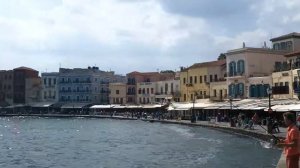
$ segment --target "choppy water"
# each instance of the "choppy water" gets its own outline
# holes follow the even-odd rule
[[[210,168],[234,168],[232,167],[246,168],[275,167],[279,158],[281,151],[274,149],[267,149],[258,141],[240,136],[228,134],[209,129],[198,127],[191,127],[178,125],[151,123],[140,121],[125,121],[102,119],[68,118],[70,119],[47,118],[13,117],[15,118],[0,118],[0,168],[9,168],[61,167],[78,168],[115,168],[119,167],[130,168],[156,167],[163,168],[175,168],[179,167],[190,168],[197,168],[201,167]]]

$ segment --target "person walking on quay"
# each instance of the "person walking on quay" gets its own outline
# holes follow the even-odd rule
[[[285,123],[287,127],[287,131],[286,138],[285,140],[282,140],[278,143],[277,144],[278,147],[283,147],[286,157],[286,164],[287,168],[299,168],[300,144],[299,130],[295,124],[296,120],[295,119],[295,115],[292,113],[288,112],[283,114],[284,120]]]

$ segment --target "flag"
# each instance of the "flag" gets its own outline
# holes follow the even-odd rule
[[[259,121],[260,120],[258,115],[257,114],[256,112],[252,118],[252,120],[256,125]]]

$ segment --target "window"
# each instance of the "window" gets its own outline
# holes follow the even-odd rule
[[[56,85],[56,78],[54,78],[54,82],[53,80],[54,85]]]
[[[139,94],[141,94],[141,88],[139,88],[138,93]]]
[[[275,87],[279,86],[278,85],[278,83],[275,83]]]
[[[200,83],[202,83],[202,77],[201,75],[199,79]]]
[[[285,82],[285,86],[289,86],[289,82]]]
[[[168,90],[168,83],[166,83],[165,86],[165,94],[167,94]]]
[[[186,78],[183,78],[183,84],[186,84]]]
[[[218,81],[217,74],[215,74],[214,79],[214,81]]]
[[[86,96],[86,101],[89,101],[89,96]]]
[[[139,102],[141,105],[142,101],[141,96],[139,99]]]
[[[193,78],[191,75],[190,79],[189,84],[192,84],[192,79],[193,81],[192,77]]]
[[[236,74],[236,63],[233,61],[229,63],[229,76],[235,76]]]
[[[283,82],[280,82],[280,86],[283,86]]]
[[[194,76],[194,82],[196,85],[197,81],[197,76]]]
[[[206,96],[206,91],[204,91],[204,96]]]
[[[44,78],[44,85],[48,84],[47,83],[47,78]]]
[[[184,94],[184,101],[186,101],[186,94]]]
[[[147,94],[151,93],[149,92],[149,88],[147,88]]]
[[[194,95],[192,93],[190,97],[191,97],[191,100],[194,100]]]
[[[239,75],[243,74],[245,69],[244,64],[244,60],[239,60],[237,63],[237,72]]]
[[[48,78],[48,85],[53,85],[51,84],[52,82],[52,78]]]
[[[207,82],[207,77],[208,76],[204,75],[204,82]]]
[[[292,50],[292,41],[287,41],[286,45],[287,43],[287,50]]]
[[[213,75],[210,75],[210,82],[213,82]]]
[[[151,88],[151,94],[154,94],[154,88]]]
[[[48,92],[44,91],[44,99],[48,98],[47,97],[47,93]]]
[[[142,94],[145,94],[145,88],[142,89]]]
[[[116,94],[119,94],[119,90],[116,90]]]
[[[201,96],[203,94],[201,90],[200,93]]]

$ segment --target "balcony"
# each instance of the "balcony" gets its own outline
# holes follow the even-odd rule
[[[134,95],[136,94],[132,92],[128,92],[127,95]]]

